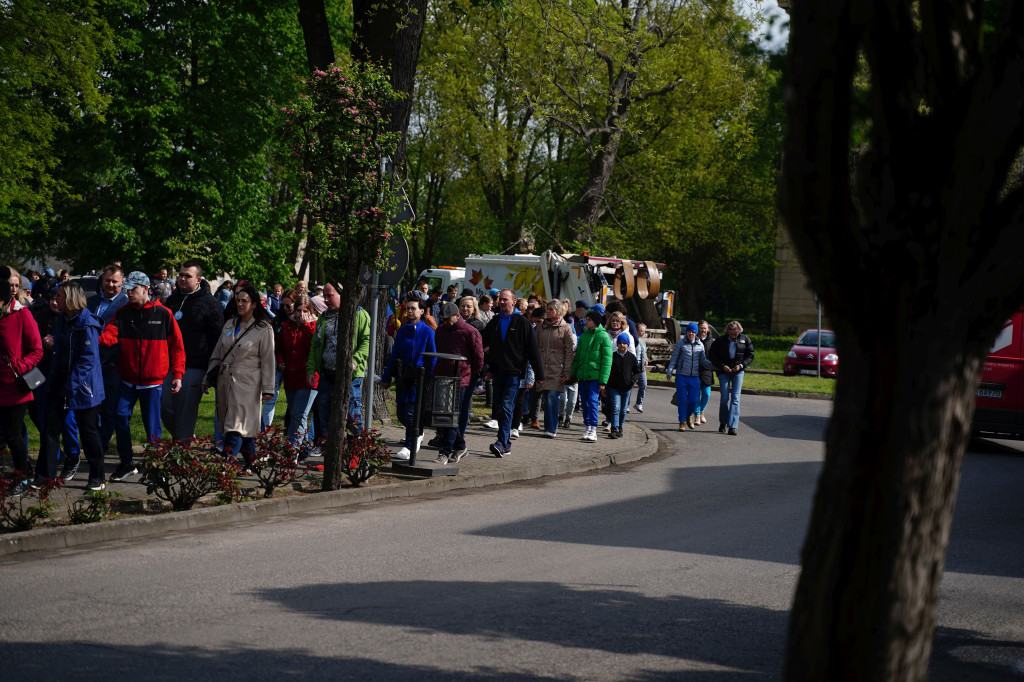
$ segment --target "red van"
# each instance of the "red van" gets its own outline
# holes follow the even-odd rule
[[[981,379],[976,396],[973,432],[1008,438],[1024,438],[1024,360],[1024,311],[1018,311],[1004,325],[993,345],[982,371]]]

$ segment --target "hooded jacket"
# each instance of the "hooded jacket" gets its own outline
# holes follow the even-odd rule
[[[118,371],[122,380],[137,386],[161,385],[170,372],[173,379],[181,379],[184,373],[185,357],[183,342],[179,328],[170,310],[158,302],[148,301],[141,307],[131,303],[122,307],[104,329],[98,341],[104,346],[119,345]]]
[[[70,320],[62,314],[55,321],[53,330],[54,344],[49,380],[53,381],[58,375],[68,377],[63,387],[51,386],[51,391],[61,390],[61,396],[65,398],[69,409],[87,409],[102,403],[105,397],[101,363],[99,337],[103,328],[100,318],[87,309],[83,309],[76,317]],[[67,358],[67,365],[61,366],[60,358]]]

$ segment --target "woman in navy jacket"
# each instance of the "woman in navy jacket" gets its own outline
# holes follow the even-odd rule
[[[54,478],[58,448],[58,439],[68,410],[73,410],[79,427],[81,444],[89,464],[88,490],[103,490],[105,477],[102,448],[98,424],[99,411],[104,398],[104,390],[98,338],[103,328],[101,320],[86,308],[86,297],[80,285],[75,280],[61,284],[57,293],[57,307],[61,315],[55,323],[52,336],[46,338],[45,343],[54,349],[48,381],[49,389],[41,451],[36,474],[37,479]]]

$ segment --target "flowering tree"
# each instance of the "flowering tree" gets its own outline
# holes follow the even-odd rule
[[[342,293],[337,330],[337,358],[351,358],[355,312],[364,290],[358,278],[361,265],[380,271],[388,259],[388,242],[396,231],[405,237],[409,228],[407,224],[393,224],[390,218],[397,213],[397,178],[381,171],[381,159],[393,153],[400,136],[388,131],[387,112],[396,96],[384,71],[370,64],[338,63],[325,70],[315,70],[305,83],[305,92],[295,104],[284,109],[286,131],[292,141],[292,156],[302,164],[299,173],[304,211],[313,221],[308,248],[316,249],[324,264],[328,280]],[[346,443],[344,436],[353,369],[352,361],[337,363],[336,386],[332,397],[331,420],[325,452],[324,490],[338,489],[344,477],[341,462]]]

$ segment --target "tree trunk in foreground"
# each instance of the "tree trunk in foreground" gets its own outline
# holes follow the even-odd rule
[[[955,505],[962,458],[970,433],[978,375],[999,327],[1024,300],[1024,271],[1018,262],[1024,246],[1024,190],[1013,164],[1024,141],[1024,3],[994,3],[986,11],[1004,13],[997,22],[972,3],[903,3],[878,0],[802,0],[793,4],[787,90],[787,118],[780,203],[794,246],[833,322],[842,363],[826,449],[789,626],[785,668],[786,680],[926,680],[945,554]],[[868,90],[855,98],[853,89],[865,81],[858,62],[863,56]],[[852,152],[851,140],[864,139]]]
[[[324,452],[324,472],[322,491],[338,490],[345,480],[342,465],[347,450],[346,429],[353,371],[351,358],[353,354],[353,333],[356,311],[364,289],[358,278],[360,265],[355,247],[350,245],[344,278],[340,283],[341,300],[337,328],[337,348],[336,381],[331,400],[330,417],[327,441]],[[336,279],[333,286],[340,286]]]

